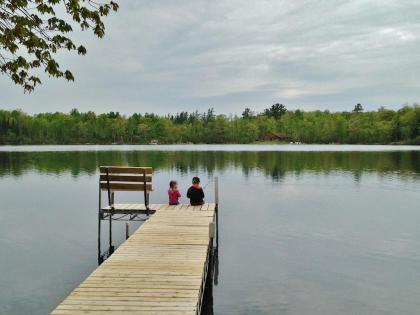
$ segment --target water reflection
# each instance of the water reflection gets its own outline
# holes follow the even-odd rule
[[[319,174],[327,174],[337,170],[341,171],[352,172],[355,180],[359,180],[364,172],[376,172],[382,174],[398,173],[400,177],[411,177],[420,173],[420,151],[390,152],[209,152],[128,151],[78,151],[74,152],[0,152],[0,176],[20,176],[30,170],[35,170],[40,173],[55,174],[70,172],[74,177],[83,174],[95,175],[99,165],[151,165],[156,171],[172,169],[182,174],[191,171],[199,171],[211,174],[217,170],[222,172],[233,167],[241,170],[246,177],[255,170],[260,171],[275,181],[281,181],[285,174],[291,172],[298,175],[304,172],[313,172]]]
[[[207,276],[205,286],[201,311],[201,315],[214,315],[214,307],[213,290],[213,286],[218,284],[218,280],[219,260],[218,248],[216,247],[211,249],[209,257],[209,264]]]

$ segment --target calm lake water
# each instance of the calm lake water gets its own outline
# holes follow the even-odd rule
[[[232,146],[44,146],[0,147],[0,187],[1,197],[0,218],[0,314],[23,315],[47,314],[96,267],[97,199],[98,165],[113,165],[153,166],[155,170],[155,190],[151,196],[151,203],[165,203],[168,180],[177,179],[184,194],[193,175],[201,176],[209,201],[213,200],[213,176],[220,176],[220,215],[219,284],[214,289],[214,314],[323,314],[420,314],[420,147],[366,146]],[[124,225],[116,223],[115,238],[122,242]],[[126,194],[121,201],[136,201],[136,196]]]

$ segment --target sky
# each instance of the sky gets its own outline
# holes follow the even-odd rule
[[[98,113],[116,111],[125,114],[151,112],[163,114],[185,111],[205,111],[212,106],[216,113],[240,114],[246,106],[258,112],[275,103],[282,103],[289,109],[341,111],[352,109],[356,103],[361,103],[365,109],[374,110],[380,107],[399,108],[402,104],[420,102],[420,2],[407,0],[300,1],[264,0],[255,1],[239,0],[169,0],[137,1],[119,0],[120,10],[105,19],[106,37],[98,40],[90,33],[75,30],[73,36],[76,42],[83,43],[88,51],[86,56],[64,53],[58,56],[60,66],[71,70],[76,78],[75,82],[67,82],[61,79],[42,77],[43,84],[30,94],[24,93],[22,88],[13,84],[6,76],[0,74],[0,109],[21,109],[29,113],[53,111],[70,111],[73,107],[83,111],[91,110]]]

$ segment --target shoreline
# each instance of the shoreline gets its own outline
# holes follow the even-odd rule
[[[271,151],[278,152],[372,152],[413,151],[420,151],[420,145],[415,145],[389,144],[385,145],[375,144],[295,144],[273,143],[258,143],[256,144],[161,144],[157,145],[143,144],[139,145],[131,144],[110,144],[106,145],[96,144],[77,144],[53,145],[49,144],[41,145],[0,145],[0,152],[47,152],[100,151],[166,151],[170,152],[183,151],[198,151],[245,152],[267,152]]]

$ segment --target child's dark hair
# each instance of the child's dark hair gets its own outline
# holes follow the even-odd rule
[[[177,186],[177,181],[173,180],[171,180],[169,184],[170,188],[174,188],[175,186],[176,184]]]
[[[192,182],[195,184],[199,184],[200,182],[200,181],[199,177],[193,177]]]

